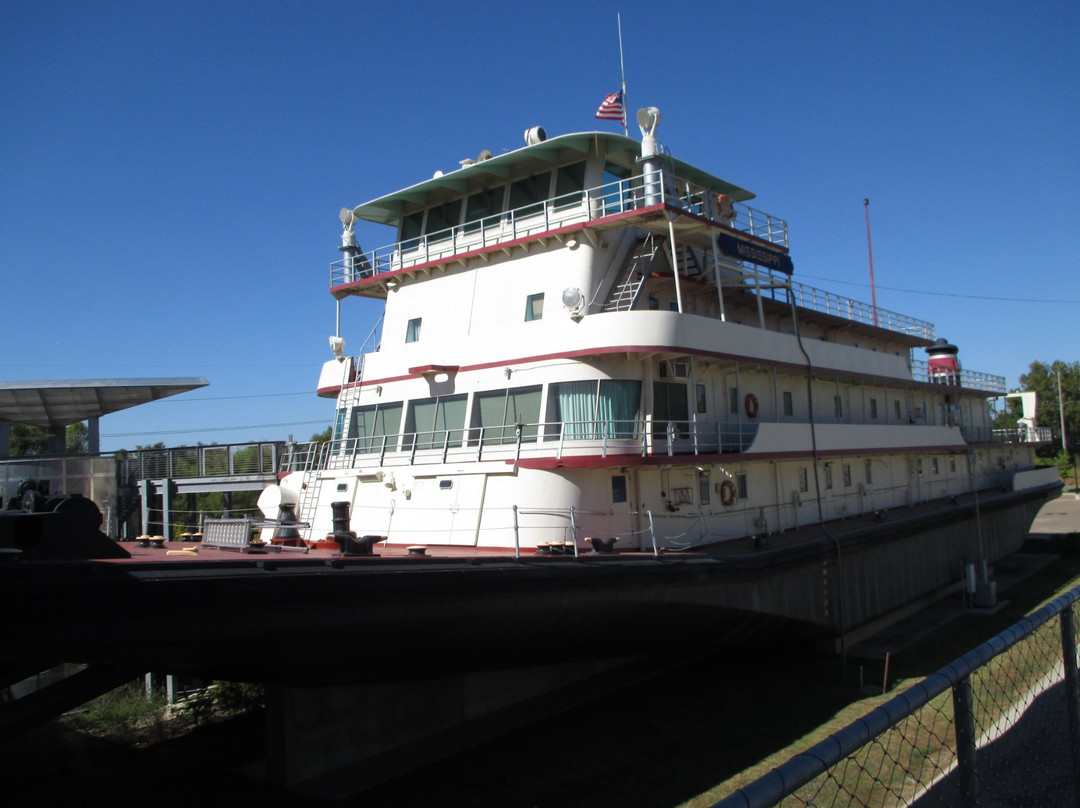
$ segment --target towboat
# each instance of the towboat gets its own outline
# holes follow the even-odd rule
[[[1034,465],[1035,431],[994,435],[988,399],[1006,394],[1004,378],[961,368],[956,347],[936,336],[933,324],[796,282],[787,221],[754,206],[752,192],[672,156],[658,141],[659,109],[638,112],[642,141],[598,131],[549,137],[540,126],[525,132],[525,146],[496,156],[486,150],[453,170],[342,211],[341,257],[330,264],[329,289],[337,305],[337,328],[317,392],[338,402],[331,441],[291,445],[281,478],[259,501],[267,518],[296,517],[308,545],[332,539],[346,509],[351,530],[372,546],[454,547],[516,554],[606,552],[684,552],[746,539],[761,547],[771,536],[869,514],[880,523],[922,502],[952,502],[981,489],[1020,491],[1056,484]],[[356,297],[382,301],[385,310],[359,356],[348,355],[341,327],[343,304]],[[358,222],[392,227],[388,246],[364,251],[355,236]]]

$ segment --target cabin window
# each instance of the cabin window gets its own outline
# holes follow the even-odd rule
[[[845,488],[852,486],[852,475],[851,468],[850,464],[843,464],[842,468],[843,482]]]
[[[629,183],[624,181],[629,179],[631,175],[631,170],[622,166],[608,162],[605,166],[603,177],[603,195],[600,200],[602,206],[601,215],[609,215],[621,212],[632,207]]]
[[[346,412],[345,408],[339,408],[336,412],[335,422],[333,432],[333,440],[342,439]]]
[[[396,451],[398,442],[397,437],[401,428],[402,402],[392,402],[353,408],[348,434],[344,437],[355,439],[357,453],[379,452],[384,449]]]
[[[465,216],[466,225],[464,228],[465,232],[476,232],[481,228],[482,224],[481,220],[500,214],[503,209],[503,201],[505,190],[505,185],[492,189],[484,189],[469,195],[466,201]],[[483,223],[488,226],[492,223]]]
[[[546,171],[511,183],[509,190],[509,208],[513,211],[516,218],[521,218],[538,213],[543,209],[544,202],[549,198],[552,172]]]
[[[462,200],[458,199],[428,208],[427,222],[425,231],[428,235],[445,237],[449,237],[448,229],[459,225],[461,216]]]
[[[872,485],[872,459],[865,459],[865,481],[868,486]]]
[[[517,439],[516,424],[522,424],[522,442],[536,442],[538,435],[538,423],[540,419],[541,385],[481,392],[475,396],[471,425],[474,429],[472,442],[481,441],[483,445],[494,445],[514,443]]]
[[[612,477],[612,503],[622,503],[627,501],[627,492],[626,477],[623,475],[616,475]]]
[[[684,437],[688,434],[689,414],[688,392],[685,384],[655,382],[653,386],[653,409],[654,437],[660,438],[667,434],[668,424],[673,424],[677,435]]]
[[[434,397],[410,402],[405,428],[407,442],[414,441],[415,448],[422,449],[440,448],[444,446],[455,447],[462,445],[467,395]]]
[[[706,386],[703,384],[696,384],[695,388],[696,400],[696,409],[697,413],[702,414],[707,412]]]
[[[422,233],[422,227],[424,211],[422,210],[404,216],[401,223],[401,230],[399,235],[399,239],[402,243],[402,250],[410,250],[415,248],[418,244],[418,240]]]
[[[570,165],[559,167],[556,179],[556,196],[555,205],[556,209],[577,205],[582,201],[585,184],[585,176],[586,164],[584,160]]]
[[[793,417],[794,413],[793,402],[793,394],[789,391],[784,391],[782,395],[783,399],[783,414],[787,417]]]
[[[800,493],[807,493],[809,489],[808,484],[808,473],[807,468],[803,467],[798,469],[798,489]]]
[[[605,380],[565,382],[552,385],[549,397],[550,415],[549,420],[555,422],[553,437],[561,437],[571,440],[584,440],[605,438],[636,438],[640,414],[641,383],[637,381]],[[683,390],[685,407],[685,386],[681,386]]]
[[[897,421],[901,419],[901,404],[900,400],[894,400],[894,417]]]
[[[870,415],[872,419],[878,419],[878,403],[876,398],[870,398]]]
[[[660,306],[660,303],[658,299],[655,295],[650,295],[648,301],[648,308],[651,310],[659,310]]]
[[[527,296],[527,303],[525,315],[525,321],[533,321],[542,319],[544,298],[544,292]]]
[[[949,459],[950,473],[956,473],[956,460],[955,456],[950,456]]]
[[[739,473],[735,475],[735,480],[738,498],[745,500],[749,498],[747,473]]]
[[[698,474],[699,490],[699,500],[701,505],[707,505],[711,503],[710,488],[710,476],[708,472],[702,472]]]
[[[739,395],[738,388],[732,386],[729,390],[729,413],[736,416],[739,412]]]
[[[935,476],[939,474],[939,461],[937,457],[933,457],[931,461],[932,472]]]
[[[833,469],[831,463],[826,463],[824,466],[826,489],[830,491],[833,487]]]
[[[422,318],[409,319],[407,326],[406,343],[410,343],[417,342],[420,337],[421,322]]]

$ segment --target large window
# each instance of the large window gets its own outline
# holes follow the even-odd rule
[[[434,235],[460,224],[462,200],[456,199],[443,204],[434,206],[428,209],[427,221],[425,231],[428,235]],[[448,236],[448,233],[443,233],[443,236]]]
[[[406,432],[410,441],[415,440],[416,449],[440,448],[444,446],[456,447],[462,445],[467,395],[454,395],[418,400],[410,403],[406,420]]]
[[[543,203],[549,198],[552,173],[549,170],[514,182],[510,184],[508,206],[517,218],[523,218],[542,211]]]
[[[536,442],[540,415],[541,385],[526,387],[489,391],[476,394],[472,417],[472,426],[483,431],[474,435],[474,440],[480,439],[484,445],[516,443],[516,424],[522,424],[522,441],[527,442]]]
[[[566,166],[561,167],[558,171],[556,182],[557,207],[561,208],[579,204],[582,198],[585,185],[585,171],[586,163],[583,161]]]
[[[610,215],[632,208],[629,183],[625,182],[631,175],[631,170],[609,162],[605,167],[603,175],[603,196],[601,197],[602,209],[601,215]]]
[[[394,451],[397,447],[397,436],[400,431],[402,408],[402,401],[353,408],[347,438],[356,438],[356,451],[361,453],[378,452],[384,448]]]
[[[480,220],[501,213],[503,209],[503,202],[505,186],[501,186],[493,189],[484,189],[468,196],[466,203],[465,220],[468,224],[465,228],[466,232],[474,232],[480,229],[481,225]]]
[[[549,404],[550,420],[561,424],[561,436],[571,440],[582,440],[606,438],[636,438],[639,418],[641,385],[640,381],[600,380],[594,381],[566,382],[552,385]]]
[[[422,233],[422,227],[424,211],[422,210],[404,216],[401,223],[401,230],[399,235],[399,239],[402,243],[402,250],[410,250],[414,248],[418,245],[418,240]]]

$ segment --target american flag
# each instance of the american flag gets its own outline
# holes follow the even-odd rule
[[[623,97],[621,92],[607,95],[594,116],[598,119],[624,121],[624,114]]]

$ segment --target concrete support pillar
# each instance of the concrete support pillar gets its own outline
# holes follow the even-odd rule
[[[488,672],[414,682],[310,687],[274,687],[267,690],[267,741],[266,778],[292,789],[331,800],[342,799],[361,790],[476,745],[510,730],[551,714],[552,701],[564,707],[580,702],[604,689],[584,682],[599,677],[616,679],[628,660],[597,661]]]
[[[87,452],[92,455],[100,453],[100,421],[99,417],[91,417],[87,423]]]

